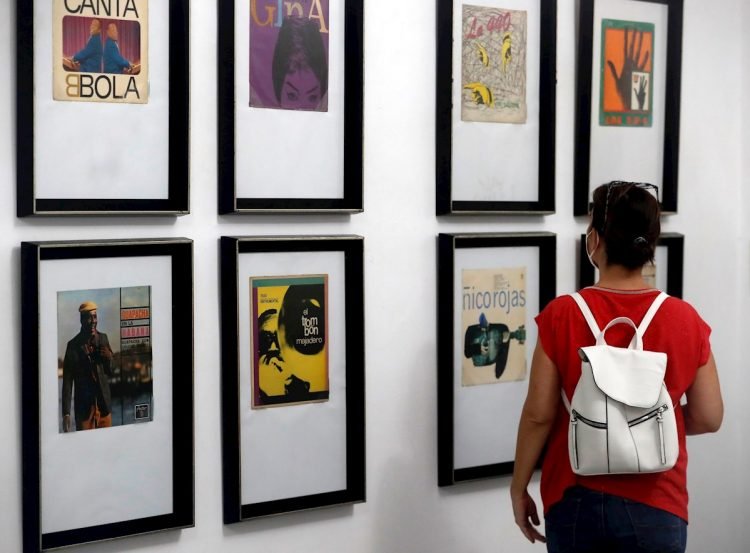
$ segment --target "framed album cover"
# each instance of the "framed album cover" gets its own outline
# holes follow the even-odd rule
[[[465,4],[456,0],[437,0],[436,167],[436,214],[553,213],[555,208],[555,137],[557,0],[487,0]]]
[[[534,318],[556,294],[556,236],[551,233],[439,234],[438,239],[437,294],[438,424],[438,486],[448,486],[460,482],[512,473],[517,429],[528,386],[529,371],[537,334]]]
[[[22,242],[22,359],[23,553],[34,553],[139,534],[189,527],[194,525],[192,241],[183,239]]]
[[[356,236],[221,237],[222,409],[224,523],[234,523],[259,517],[326,506],[365,501],[364,322],[363,289],[363,238]]]
[[[363,208],[363,0],[296,0],[282,2],[278,0],[218,0],[218,7],[218,172],[220,213],[293,212],[359,212]]]
[[[187,0],[154,1],[16,0],[17,33],[17,215],[183,214],[189,212],[189,63],[189,4]]]
[[[657,185],[660,191],[660,200],[663,212],[677,212],[677,203],[682,51],[683,0],[580,0],[579,25],[576,123],[576,152],[574,164],[574,215],[587,215],[592,191],[599,185],[615,180],[646,182]]]
[[[643,268],[643,275],[646,282],[649,286],[664,291],[670,295],[681,299],[683,295],[684,235],[677,233],[662,233],[658,240],[653,263],[646,264]],[[598,278],[599,271],[589,262],[586,252],[585,235],[581,235],[579,251],[579,289],[594,285]]]

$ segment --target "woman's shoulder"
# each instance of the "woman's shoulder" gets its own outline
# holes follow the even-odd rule
[[[705,323],[697,309],[689,302],[683,299],[671,295],[663,304],[662,308],[670,314],[670,316],[678,317],[682,319],[694,320],[697,322]]]
[[[605,305],[613,309],[629,309],[646,310],[662,291],[658,289],[640,290],[631,292],[615,291],[590,287],[580,291],[583,298],[593,306]],[[669,295],[658,310],[670,319],[684,323],[693,322],[700,325],[706,324],[696,308],[689,302],[677,296]]]
[[[564,294],[554,298],[548,303],[546,305],[543,310],[552,310],[552,311],[566,308],[575,305],[575,302],[570,294]]]
[[[564,294],[553,299],[544,306],[540,313],[540,317],[549,318],[557,318],[568,313],[572,310],[577,308],[575,301],[570,294]]]

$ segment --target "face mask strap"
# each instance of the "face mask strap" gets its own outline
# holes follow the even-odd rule
[[[599,238],[597,232],[597,244],[590,253],[589,251],[588,244],[588,237],[596,230],[592,228],[585,236],[585,248],[588,259],[590,263],[595,269],[599,268],[597,264],[593,260],[592,256],[598,247],[599,243]]]

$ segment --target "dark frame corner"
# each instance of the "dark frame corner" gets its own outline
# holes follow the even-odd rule
[[[546,125],[541,125],[538,140],[539,160],[536,182],[539,200],[534,201],[453,201],[452,165],[453,161],[452,150],[453,136],[452,117],[453,103],[452,99],[453,73],[453,44],[457,43],[453,36],[454,0],[437,0],[436,59],[436,215],[482,214],[505,214],[514,215],[555,213],[556,92],[557,0],[540,0],[540,82],[539,87],[540,121],[552,122]]]
[[[283,197],[271,198],[237,197],[235,158],[236,99],[235,94],[235,17],[234,0],[218,0],[218,7],[218,108],[218,214],[263,213],[355,213],[363,211],[363,112],[364,90],[364,0],[344,0],[345,19],[344,90],[344,134],[343,138],[344,164],[342,177],[344,190],[343,198],[301,198]]]
[[[437,240],[437,367],[438,487],[450,486],[462,482],[506,475],[512,473],[514,464],[512,458],[498,463],[457,469],[454,465],[454,440],[456,431],[454,417],[454,348],[458,346],[453,331],[455,322],[454,301],[454,290],[455,251],[460,248],[535,247],[539,249],[539,310],[556,297],[556,235],[548,232],[529,233],[469,234],[439,234]]]
[[[97,215],[183,215],[189,213],[189,81],[189,0],[170,0],[169,43],[169,66],[170,78],[169,101],[168,197],[164,199],[123,198],[119,199],[85,198],[80,199],[62,198],[36,198],[34,163],[36,142],[34,134],[35,102],[34,67],[34,0],[16,0],[16,30],[17,34],[16,51],[16,106],[17,110],[16,133],[16,209],[18,217],[34,216]]]
[[[193,349],[193,254],[192,241],[184,238],[165,239],[110,240],[67,242],[23,242],[21,246],[21,299],[26,307],[22,311],[22,358],[21,397],[27,416],[22,417],[23,497],[23,553],[39,553],[76,545],[194,526],[194,512]],[[172,437],[173,511],[167,514],[47,533],[41,531],[41,439],[40,422],[39,287],[40,265],[48,260],[69,259],[94,259],[145,256],[169,256],[172,261],[171,287],[173,295],[172,310],[172,369],[178,365],[189,378],[173,378],[172,393],[173,412],[179,411],[181,416],[173,419]],[[185,339],[177,340],[176,336],[189,337],[188,348]]]
[[[364,289],[363,277],[364,261],[364,238],[357,236],[315,236],[236,237],[222,236],[220,240],[221,273],[222,383],[222,425],[223,517],[225,525],[262,517],[323,507],[364,502],[366,497],[365,470]],[[347,483],[344,489],[329,492],[247,504],[241,504],[241,443],[238,318],[241,314],[238,302],[238,269],[239,255],[256,253],[287,253],[316,251],[341,251],[344,255],[345,274],[346,362],[346,447]]]
[[[574,216],[584,216],[588,214],[590,202],[590,182],[591,112],[593,73],[593,63],[594,9],[596,0],[580,0],[578,26],[576,111],[575,134],[576,152],[574,158]],[[668,23],[666,84],[665,127],[663,144],[664,152],[664,159],[662,172],[661,203],[663,213],[677,213],[680,125],[680,116],[682,69],[683,5],[683,0],[639,0],[637,1],[665,4],[669,7]]]

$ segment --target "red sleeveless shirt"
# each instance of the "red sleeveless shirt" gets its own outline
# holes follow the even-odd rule
[[[541,493],[545,512],[562,497],[567,488],[578,485],[629,499],[671,512],[687,521],[688,517],[688,494],[686,484],[687,456],[683,413],[678,404],[685,391],[691,386],[698,368],[707,363],[710,353],[710,327],[702,320],[693,307],[678,298],[670,297],[663,303],[644,335],[644,349],[667,353],[666,385],[676,409],[680,453],[676,465],[667,472],[632,475],[578,476],[573,473],[569,463],[567,437],[569,416],[561,401],[548,441],[542,470]],[[536,318],[542,348],[557,367],[565,394],[570,400],[581,373],[581,361],[577,352],[579,347],[593,345],[595,340],[578,307],[570,296],[561,296],[550,302]],[[592,311],[599,327],[604,328],[609,321],[618,316],[629,317],[638,325],[657,294],[658,290],[619,291],[589,286],[580,292]],[[609,345],[627,347],[634,331],[626,325],[616,325],[607,332],[606,340]]]

